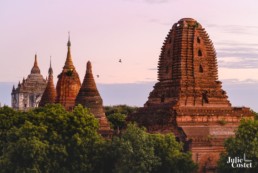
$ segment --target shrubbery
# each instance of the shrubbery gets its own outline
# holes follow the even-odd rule
[[[5,173],[28,172],[39,173],[102,173],[111,172],[118,173],[122,172],[133,173],[155,173],[162,172],[166,173],[175,172],[191,172],[196,170],[196,165],[192,162],[190,153],[182,153],[182,144],[178,143],[172,134],[164,135],[147,133],[144,129],[138,127],[134,124],[127,125],[127,129],[122,132],[119,137],[114,136],[111,140],[104,140],[98,133],[98,121],[88,110],[79,105],[71,112],[65,111],[61,105],[48,105],[42,108],[39,108],[26,112],[15,111],[7,107],[0,108],[0,172]]]

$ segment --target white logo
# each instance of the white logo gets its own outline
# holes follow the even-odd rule
[[[244,158],[238,157],[233,157],[235,158],[228,157],[227,164],[231,164],[231,167],[234,168],[252,168],[252,160],[249,160],[247,159],[245,153],[243,157]]]

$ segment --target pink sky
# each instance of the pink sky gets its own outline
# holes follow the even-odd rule
[[[28,0],[7,0],[0,3],[0,11],[1,30],[0,35],[1,41],[0,45],[1,65],[0,82],[6,81],[17,82],[28,75],[33,64],[34,55],[37,51],[39,64],[42,74],[46,77],[49,64],[49,59],[51,55],[55,76],[60,73],[64,64],[67,50],[66,46],[68,31],[71,31],[72,52],[73,60],[82,80],[84,75],[86,62],[91,59],[93,66],[94,75],[100,75],[97,82],[102,83],[131,83],[149,81],[155,81],[157,77],[156,69],[161,46],[165,37],[173,24],[183,17],[191,17],[199,21],[209,34],[218,53],[219,69],[219,79],[258,80],[258,65],[258,22],[257,1],[253,0],[242,1],[238,0],[218,1],[196,0],[113,0],[112,1],[102,0],[87,1],[83,0],[46,0],[42,1]],[[124,63],[117,63],[121,57]],[[242,66],[244,61],[246,66]]]
[[[93,65],[93,73],[101,77],[95,79],[98,84],[107,84],[153,82],[157,81],[157,64],[162,44],[168,32],[173,24],[182,18],[189,17],[196,19],[207,31],[214,44],[217,54],[219,69],[219,79],[224,81],[224,85],[232,86],[245,84],[239,95],[231,86],[227,92],[236,94],[229,96],[234,105],[253,105],[257,111],[258,106],[254,105],[254,98],[258,93],[258,25],[257,21],[258,15],[258,0],[218,0],[214,1],[202,0],[98,0],[91,1],[83,0],[44,0],[40,1],[30,0],[1,0],[0,5],[0,19],[1,23],[0,36],[0,53],[1,57],[0,82],[17,82],[29,74],[33,64],[35,52],[38,54],[38,60],[42,75],[47,76],[50,56],[52,56],[52,63],[55,77],[60,73],[65,61],[67,50],[68,31],[71,31],[72,55],[74,63],[82,81],[85,73],[86,62],[90,60]],[[143,103],[148,99],[145,95]],[[252,84],[248,91],[248,84]],[[122,58],[122,63],[117,62]]]

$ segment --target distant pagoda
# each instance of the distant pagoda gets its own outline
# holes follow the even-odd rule
[[[47,104],[54,104],[56,100],[56,90],[54,85],[53,76],[53,70],[51,65],[51,61],[50,64],[50,66],[48,72],[48,79],[46,88],[42,96],[41,100],[39,104],[40,107],[41,105],[41,107],[46,105]]]
[[[32,108],[38,107],[40,101],[43,93],[46,87],[46,81],[40,73],[40,68],[39,70],[37,59],[37,55],[35,55],[35,61],[30,73],[27,78],[22,80],[21,84],[20,81],[16,89],[14,85],[11,95],[12,95],[12,107],[17,110],[28,110]]]
[[[253,118],[253,114],[249,108],[242,107],[238,108],[232,107],[224,90],[222,90],[222,84],[218,79],[218,73],[216,53],[211,40],[205,30],[196,20],[189,18],[183,18],[173,25],[166,38],[162,47],[158,65],[158,81],[155,86],[143,108],[141,108],[135,113],[129,116],[127,120],[135,121],[139,124],[145,126],[149,132],[156,133],[166,133],[173,132],[178,140],[185,143],[185,150],[190,150],[194,161],[199,164],[199,172],[205,169],[211,171],[215,169],[220,152],[224,150],[223,144],[225,139],[229,137],[234,136],[234,132],[238,126],[241,118]]]
[[[72,61],[71,51],[70,48],[71,46],[70,37],[69,37],[67,45],[68,47],[68,49],[66,61],[62,71],[58,76],[58,80],[56,88],[57,95],[56,99],[56,103],[59,103],[64,106],[66,110],[72,110],[75,104],[75,99],[80,89],[81,85],[81,84],[78,73],[77,73]]]
[[[80,104],[87,108],[91,109],[90,110],[99,121],[99,133],[103,135],[101,136],[107,137],[111,135],[112,133],[112,131],[106,117],[103,106],[103,102],[101,97],[98,91],[93,75],[92,70],[92,66],[90,61],[88,61],[87,64],[86,73],[82,85],[78,94],[76,98],[76,105]]]

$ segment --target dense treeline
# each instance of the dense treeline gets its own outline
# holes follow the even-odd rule
[[[126,129],[117,137],[115,136],[111,139],[105,140],[97,133],[98,129],[98,122],[88,110],[79,105],[71,112],[65,111],[61,105],[48,105],[43,108],[39,108],[26,112],[15,111],[7,107],[0,108],[0,172],[3,173],[67,173],[94,173],[102,173],[106,172],[123,173],[149,173],[191,172],[196,170],[196,165],[192,162],[190,153],[182,153],[182,144],[177,142],[172,134],[163,135],[157,134],[149,134],[143,129],[138,127],[134,124],[128,124]],[[118,114],[124,114],[118,111],[107,115]],[[124,113],[125,117],[128,114]]]

